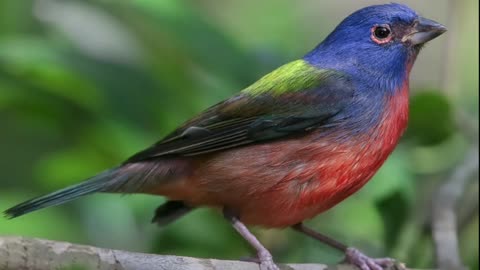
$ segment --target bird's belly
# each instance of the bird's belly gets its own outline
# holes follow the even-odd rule
[[[261,145],[255,145],[236,149],[213,155],[209,158],[198,161],[195,172],[185,182],[183,193],[173,198],[183,200],[192,205],[205,205],[227,207],[236,213],[244,223],[269,227],[282,227],[289,226],[310,218],[332,207],[359,189],[370,179],[386,158],[391,149],[386,154],[384,149],[377,147],[367,149],[360,144],[350,142],[343,144],[328,139],[316,140],[314,133],[301,139],[282,141]]]

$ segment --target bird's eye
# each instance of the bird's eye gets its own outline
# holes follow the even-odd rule
[[[387,25],[377,25],[372,28],[372,37],[371,35],[372,40],[378,44],[381,44],[389,42],[391,39],[391,31],[389,26]]]
[[[374,33],[377,38],[382,39],[387,38],[390,34],[390,30],[388,28],[379,26],[375,29]]]

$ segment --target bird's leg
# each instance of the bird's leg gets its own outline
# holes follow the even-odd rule
[[[355,248],[349,247],[344,244],[337,241],[314,230],[307,227],[301,223],[291,226],[295,230],[305,234],[334,248],[345,253],[345,261],[354,265],[358,267],[362,270],[382,270],[383,268],[393,264],[394,260],[390,258],[384,258],[374,259],[367,256]]]
[[[295,230],[305,234],[315,239],[340,251],[346,253],[348,249],[348,248],[349,247],[344,244],[339,242],[334,239],[320,233],[310,228],[306,227],[302,222],[291,227]]]
[[[259,241],[248,229],[235,215],[232,214],[227,210],[225,208],[223,212],[226,219],[231,222],[232,225],[239,234],[257,251],[258,261],[261,270],[279,270],[278,266],[276,266],[274,262],[271,254]]]

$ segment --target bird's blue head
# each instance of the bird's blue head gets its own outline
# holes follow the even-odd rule
[[[329,68],[342,71],[359,79],[379,83],[384,90],[394,90],[408,78],[408,74],[419,51],[424,43],[438,36],[446,31],[445,27],[433,21],[420,17],[415,11],[404,5],[394,3],[381,5],[368,6],[355,12],[342,21],[328,37],[313,50],[304,57],[307,62],[321,68]]]

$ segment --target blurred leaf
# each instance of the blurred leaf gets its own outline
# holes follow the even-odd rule
[[[385,198],[377,203],[380,212],[383,218],[385,231],[385,246],[387,250],[391,250],[399,240],[401,236],[400,232],[409,217],[411,202],[405,198],[405,193],[396,192]]]
[[[82,181],[107,168],[109,165],[96,151],[95,147],[91,146],[85,147],[78,147],[62,151],[51,153],[43,159],[38,162],[34,171],[36,177],[42,184],[45,190],[54,190]]]
[[[103,102],[101,94],[90,81],[82,77],[68,66],[62,58],[62,50],[46,41],[38,39],[17,39],[13,40],[0,42],[0,63],[4,62],[0,67],[6,70],[9,75],[29,83],[38,89],[53,95],[57,95],[85,109],[99,110]]]
[[[218,77],[227,82],[243,80],[250,81],[256,79],[259,75],[259,71],[256,59],[244,51],[228,37],[216,27],[208,23],[208,18],[199,14],[198,10],[192,8],[192,5],[187,1],[167,0],[159,4],[158,1],[143,0],[133,2],[132,5],[149,15],[143,19],[152,24],[157,24],[161,27],[155,30],[158,36],[165,36],[175,40],[178,49],[182,50],[199,65]],[[134,19],[131,14],[126,18]],[[247,70],[243,69],[247,66],[251,68]],[[124,15],[129,14],[123,9]],[[229,62],[224,60],[229,58]]]
[[[411,167],[415,172],[425,174],[443,172],[449,168],[451,168],[456,165],[459,160],[461,160],[466,150],[469,146],[468,143],[463,136],[459,134],[456,134],[439,144],[431,146],[420,146],[411,149],[410,154],[411,162],[412,166]]]
[[[0,110],[10,107],[10,104],[14,103],[18,103],[18,101],[22,99],[23,95],[21,92],[22,91],[7,81],[3,79],[0,79]]]
[[[448,138],[453,133],[454,127],[452,109],[447,98],[438,91],[433,90],[431,91],[422,91],[411,98],[409,127],[407,131],[407,136],[414,139],[423,145],[432,145],[440,143]]]

